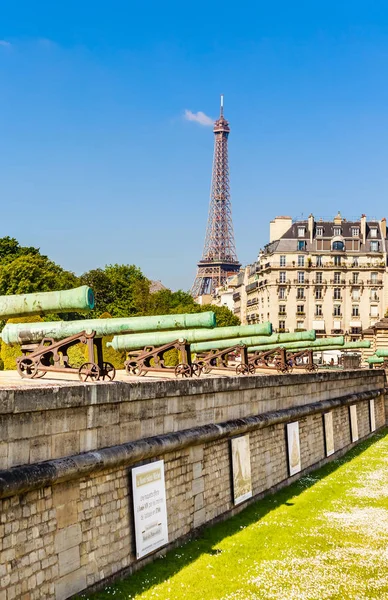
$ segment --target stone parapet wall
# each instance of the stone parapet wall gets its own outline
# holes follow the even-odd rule
[[[366,370],[294,375],[232,378],[228,377],[178,381],[174,380],[157,381],[98,383],[90,385],[70,384],[65,386],[17,388],[0,390],[0,469],[62,457],[139,439],[185,429],[196,426],[225,421],[319,401],[357,392],[384,387],[384,372],[380,370]]]
[[[286,437],[286,423],[298,421],[302,473],[326,461],[322,413],[332,411],[333,422],[335,458],[351,447],[349,405],[357,406],[357,421],[360,438],[370,435],[370,399],[374,401],[377,429],[385,426],[384,393],[385,378],[381,371],[373,371],[373,378],[368,372],[362,381],[369,382],[368,389],[360,390],[361,379],[356,371],[354,379],[348,374],[331,374],[326,378],[316,375],[295,376],[300,391],[297,402],[288,400],[281,391],[271,410],[254,412],[252,387],[248,390],[252,405],[247,403],[246,412],[237,420],[227,419],[206,423],[191,419],[191,428],[174,433],[174,427],[153,439],[126,440],[124,444],[77,456],[72,448],[64,459],[51,456],[49,462],[26,465],[0,472],[0,542],[0,600],[62,600],[118,574],[135,570],[165,550],[137,562],[135,552],[132,497],[130,474],[132,466],[163,459],[166,485],[169,543],[174,544],[183,539],[197,528],[216,519],[224,518],[242,509],[247,503],[234,507],[231,479],[230,438],[242,433],[249,433],[253,498],[285,485],[299,476],[289,477]],[[214,411],[218,405],[225,409],[225,397],[232,399],[231,391],[222,389],[225,380],[220,380],[220,398],[214,390]],[[271,385],[265,388],[266,378],[257,392],[265,403],[265,390],[271,396]],[[245,378],[237,381],[243,389],[234,389],[240,405],[246,382]],[[277,379],[295,392],[291,376]],[[180,396],[182,403],[194,401],[189,397]],[[332,393],[332,382],[337,384],[337,394]],[[281,409],[277,402],[284,398],[284,405]]]

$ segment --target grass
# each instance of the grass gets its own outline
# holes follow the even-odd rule
[[[386,430],[359,445],[341,459],[336,460],[281,491],[253,504],[238,515],[227,521],[205,529],[200,537],[169,553],[130,577],[95,594],[81,597],[90,599],[183,600],[355,600],[388,598],[388,557],[387,542],[388,520],[388,431]]]

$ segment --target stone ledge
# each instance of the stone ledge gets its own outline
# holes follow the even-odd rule
[[[34,464],[22,466],[0,471],[0,498],[8,497],[50,485],[80,478],[107,469],[126,467],[146,459],[150,459],[165,453],[174,452],[181,449],[226,438],[269,426],[296,420],[341,406],[345,406],[379,397],[385,393],[384,387],[366,392],[360,392],[318,402],[224,422],[216,424],[210,424],[163,435],[142,439],[85,453]]]
[[[62,409],[105,404],[114,404],[160,398],[191,396],[219,392],[229,392],[310,384],[318,384],[359,379],[366,380],[385,376],[385,371],[381,369],[372,370],[350,370],[334,372],[311,373],[299,373],[283,375],[248,376],[236,377],[213,377],[205,379],[170,380],[114,382],[98,382],[91,384],[84,384],[73,382],[67,382],[52,386],[35,384],[37,386],[1,388],[0,393],[0,414],[8,414]]]

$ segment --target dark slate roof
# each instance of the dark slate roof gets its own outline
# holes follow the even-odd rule
[[[360,221],[352,222],[343,220],[340,225],[337,225],[333,222],[318,221],[314,222],[314,239],[316,236],[316,231],[317,227],[323,227],[323,235],[317,237],[322,238],[334,238],[334,227],[341,227],[341,235],[345,238],[353,238],[352,233],[352,228],[357,227],[359,228],[361,238],[361,225]],[[298,227],[304,226],[306,229],[306,238],[309,238],[308,225],[308,220],[304,221],[298,221],[294,223],[282,237],[281,239],[304,239],[298,236]],[[380,236],[379,221],[371,221],[367,223],[366,228],[367,239],[381,239]],[[375,227],[378,231],[377,238],[370,238],[370,231],[371,227]]]

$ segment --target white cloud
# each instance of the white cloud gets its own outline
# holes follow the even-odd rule
[[[11,43],[5,40],[0,40],[0,46],[3,47],[7,47],[7,48],[11,47]]]
[[[214,120],[203,112],[199,111],[197,113],[193,113],[193,112],[187,109],[186,109],[184,114],[184,118],[189,121],[193,121],[203,126],[213,126],[214,124]]]

